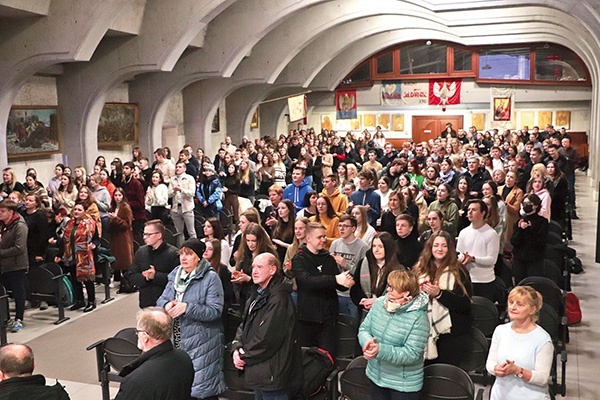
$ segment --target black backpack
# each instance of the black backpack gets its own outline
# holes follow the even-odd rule
[[[304,380],[302,391],[303,398],[307,398],[315,396],[325,390],[325,385],[328,377],[335,369],[334,361],[331,355],[326,351],[317,347],[303,347],[302,350],[303,370]]]

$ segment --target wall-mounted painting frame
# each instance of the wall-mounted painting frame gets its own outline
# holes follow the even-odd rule
[[[106,103],[101,114],[98,126],[98,147],[113,147],[134,144],[138,144],[139,109],[137,103]]]
[[[538,114],[538,124],[537,124],[540,130],[544,130],[547,124],[552,124],[552,111],[540,111]]]
[[[259,128],[259,109],[257,106],[257,108],[253,115],[251,120],[250,127],[253,131],[254,130]]]
[[[217,108],[217,110],[213,118],[213,120],[211,126],[211,133],[216,133],[220,131],[220,108]]]
[[[556,111],[555,116],[555,122],[554,124],[556,129],[559,129],[563,127],[566,129],[570,129],[571,112],[569,111]]]
[[[7,126],[7,154],[9,159],[35,156],[58,153],[61,151],[60,142],[59,118],[57,106],[13,106],[10,111]]]
[[[512,110],[511,97],[495,97],[493,100],[494,104],[493,105],[493,111],[494,121],[510,121],[511,119]]]
[[[404,127],[404,114],[393,114],[392,117],[392,130],[398,132],[402,132],[405,130]]]

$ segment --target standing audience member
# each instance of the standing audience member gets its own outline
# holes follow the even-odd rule
[[[174,347],[186,351],[192,360],[195,372],[192,387],[192,397],[208,400],[216,400],[219,395],[225,391],[225,385],[222,367],[222,358],[224,354],[224,337],[221,324],[221,317],[224,304],[224,297],[223,288],[219,277],[207,260],[201,259],[205,250],[205,245],[197,239],[193,238],[184,242],[179,252],[181,265],[175,269],[169,274],[167,286],[157,302],[157,306],[164,307],[165,311],[174,319],[173,340]]]
[[[330,201],[335,212],[340,216],[345,213],[347,208],[348,200],[345,195],[341,194],[338,185],[338,178],[335,174],[326,175],[323,179],[323,190],[321,194],[329,198]]]
[[[11,290],[15,303],[15,316],[14,320],[9,320],[7,325],[13,333],[20,332],[23,328],[24,315],[26,292],[26,274],[29,267],[28,262],[28,251],[27,247],[28,227],[23,217],[16,211],[17,207],[15,203],[9,199],[0,200],[0,283],[6,287],[6,289]]]
[[[367,246],[370,246],[375,235],[376,231],[373,226],[368,223],[367,210],[366,206],[354,206],[351,211],[351,215],[356,219],[357,223],[357,228],[354,233],[356,237],[360,238],[365,242]]]
[[[228,316],[229,310],[235,299],[231,273],[224,263],[221,262],[221,241],[217,239],[211,239],[204,241],[206,249],[202,257],[209,262],[211,266],[219,276],[224,292],[224,304],[221,319],[223,326],[223,332],[228,332]]]
[[[42,207],[40,196],[32,195],[25,196],[25,212],[23,216],[28,227],[27,244],[29,267],[32,268],[39,265],[44,262],[45,255],[48,244],[48,239],[51,237],[50,232],[50,225],[48,219],[47,212]]]
[[[143,308],[156,305],[156,302],[164,290],[168,281],[168,276],[174,268],[179,265],[179,258],[178,249],[164,241],[165,227],[161,220],[155,219],[146,222],[143,235],[145,245],[140,247],[135,253],[132,266],[127,272],[127,276],[132,284],[139,288],[139,307]]]
[[[98,238],[96,234],[96,224],[93,218],[87,215],[82,204],[76,204],[73,208],[73,216],[67,224],[63,235],[64,253],[62,259],[64,264],[68,266],[72,283],[76,297],[76,302],[69,308],[72,311],[84,308],[83,312],[88,312],[92,311],[96,308],[95,289],[95,277],[94,250],[97,245]],[[85,286],[88,297],[87,306],[84,301],[83,290],[83,284]],[[54,261],[59,262],[59,257]]]
[[[206,218],[203,229],[204,237],[201,241],[206,242],[207,240],[211,240],[215,239],[220,241],[220,257],[221,262],[226,263],[230,259],[231,253],[231,249],[228,241],[225,236],[222,225],[220,220],[214,217]]]
[[[232,163],[225,166],[225,171],[224,176],[221,177],[222,191],[224,194],[223,207],[226,212],[233,216],[233,223],[234,225],[238,223],[240,210],[239,200],[240,188],[241,188],[240,181],[236,165]]]
[[[497,260],[500,243],[500,239],[495,230],[485,222],[488,215],[488,207],[481,199],[474,199],[469,202],[468,209],[468,217],[471,224],[460,232],[457,244],[457,250],[460,254],[460,259],[462,263],[468,269],[473,285],[473,295],[485,297],[493,302],[497,301],[501,302],[505,301],[500,296],[496,287],[495,282],[494,266]]]
[[[110,208],[112,196],[107,189],[107,188],[101,185],[103,179],[97,174],[90,175],[89,186],[91,189],[91,194],[95,201],[99,212],[101,224],[101,231],[108,235],[108,212]]]
[[[218,217],[220,210],[224,207],[221,200],[222,192],[221,184],[218,178],[215,174],[214,166],[210,165],[207,165],[203,170],[204,178],[201,182],[199,187],[196,191],[196,197],[200,205],[201,214],[206,218],[213,217]]]
[[[339,218],[333,209],[329,200],[326,196],[321,195],[317,200],[317,215],[308,219],[312,222],[316,222],[322,225],[326,231],[326,238],[325,249],[328,250],[332,242],[341,236],[338,228]]]
[[[155,307],[149,307],[137,312],[136,319],[137,345],[143,352],[137,359],[124,366],[119,374],[123,379],[115,400],[140,400],[144,399],[163,400],[179,399],[184,400],[190,400],[192,384],[194,377],[194,367],[189,355],[185,351],[174,348],[171,339],[173,331],[173,319],[163,309]]]
[[[399,238],[396,241],[396,253],[400,264],[409,269],[417,262],[423,249],[423,244],[419,240],[418,230],[414,229],[415,220],[409,214],[402,214],[396,218],[396,230]]]
[[[464,267],[458,260],[454,244],[454,239],[446,231],[438,231],[430,237],[418,262],[414,268],[419,281],[421,290],[429,295],[428,314],[431,329],[425,359],[438,363],[445,363],[459,366],[464,356],[469,351],[466,347],[472,339],[468,336],[472,322],[471,305],[472,289],[469,274]]]
[[[123,181],[122,185],[125,197],[131,209],[133,218],[132,227],[134,235],[141,238],[143,231],[144,224],[146,220],[145,201],[145,190],[142,184],[138,179],[134,178],[133,173],[135,169],[135,165],[130,160],[123,165]]]
[[[165,182],[161,171],[157,169],[151,174],[151,181],[146,191],[145,200],[145,205],[150,208],[151,220],[160,219],[163,224],[167,224],[169,220],[167,207],[169,198],[168,193],[168,187]]]
[[[540,326],[536,324],[542,305],[542,296],[530,286],[517,286],[510,293],[508,299],[508,312],[511,322],[497,327],[494,332],[486,364],[486,370],[497,378],[491,390],[490,399],[495,400],[548,399],[548,382],[553,360],[554,349],[551,338],[547,332]]]
[[[236,369],[243,370],[246,383],[254,390],[256,399],[291,399],[302,385],[302,356],[297,336],[295,308],[290,295],[291,288],[283,279],[280,264],[276,257],[269,253],[262,253],[255,257],[252,266],[253,283],[259,287],[250,300],[252,305],[245,311],[243,321],[239,327],[233,345],[233,359]],[[265,370],[272,371],[265,375]]]
[[[366,206],[368,217],[368,223],[375,228],[377,220],[380,218],[381,210],[381,200],[379,195],[375,191],[373,187],[374,174],[369,170],[361,171],[358,175],[360,188],[352,194],[350,198],[350,203],[354,206]]]
[[[294,236],[294,225],[295,221],[294,208],[294,204],[289,200],[284,200],[279,203],[277,210],[278,214],[277,221],[277,225],[276,225],[272,235],[272,241],[276,248],[280,262],[284,261],[286,251],[292,244]]]
[[[423,357],[429,333],[429,325],[426,313],[428,298],[424,292],[420,292],[417,278],[408,271],[391,271],[387,279],[388,285],[387,294],[377,299],[359,329],[358,337],[364,356],[367,360],[366,375],[371,382],[371,399],[400,399],[419,400],[423,383]]]
[[[186,228],[190,238],[196,238],[194,215],[194,197],[196,189],[195,178],[185,173],[185,163],[179,161],[176,165],[176,173],[171,179],[169,183],[168,192],[169,197],[172,198],[171,216],[177,232],[177,244],[180,248],[184,240],[184,227]]]
[[[506,232],[505,241],[509,242],[512,236],[515,222],[518,220],[522,202],[524,195],[522,190],[517,185],[517,181],[518,177],[516,172],[508,171],[505,180],[505,185],[498,187],[498,193],[505,202],[507,214],[506,221]]]
[[[327,351],[335,357],[336,341],[336,327],[338,312],[338,300],[336,289],[347,290],[355,284],[348,270],[340,273],[335,260],[325,248],[327,240],[325,227],[319,223],[311,222],[306,228],[306,245],[301,245],[296,255],[292,260],[292,269],[295,275],[298,288],[298,324],[299,342],[301,346],[317,346]]]
[[[133,218],[131,209],[125,196],[124,189],[118,187],[115,192],[113,202],[109,214],[109,228],[111,237],[110,244],[111,252],[115,258],[115,262],[111,266],[115,273],[114,277],[116,281],[121,280],[119,291],[124,293],[128,293],[132,291],[131,283],[126,278],[121,279],[122,271],[126,271],[132,266],[133,260],[133,245],[132,222]]]
[[[305,207],[306,205],[304,202],[306,192],[311,189],[310,185],[305,181],[305,169],[298,167],[294,167],[292,173],[292,183],[287,186],[284,190],[283,199],[287,199],[292,201],[296,207],[295,211],[296,213]]]
[[[57,190],[53,196],[53,209],[56,210],[62,207],[66,209],[68,213],[70,213],[76,201],[77,197],[78,191],[73,182],[72,178],[66,175],[61,175],[61,183]]]
[[[0,400],[33,400],[37,399],[52,400],[69,400],[70,398],[62,385],[57,381],[55,385],[51,386],[46,386],[46,378],[40,374],[33,375],[35,365],[33,352],[31,348],[24,344],[8,344],[0,347]]]

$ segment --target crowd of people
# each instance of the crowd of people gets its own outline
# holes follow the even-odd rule
[[[419,393],[424,362],[458,363],[471,320],[470,296],[483,296],[501,305],[508,303],[510,316],[513,303],[540,312],[536,296],[518,292],[514,301],[498,288],[499,279],[511,288],[540,260],[549,221],[557,221],[569,235],[571,218],[576,218],[574,184],[578,159],[567,132],[552,128],[477,132],[475,128],[453,130],[451,125],[435,139],[417,144],[407,139],[399,150],[386,140],[382,131],[340,134],[324,130],[319,133],[300,125],[288,135],[243,140],[237,147],[228,136],[212,159],[203,150],[184,145],[175,161],[168,147],[155,150],[152,162],[134,147],[131,160],[97,158],[89,176],[85,168],[56,165],[55,175],[46,186],[38,182],[35,169],[28,170],[23,185],[10,167],[4,168],[0,194],[0,248],[1,282],[14,293],[17,313],[9,328],[20,332],[27,298],[26,271],[52,260],[69,271],[77,299],[71,310],[93,311],[96,306],[94,283],[99,248],[108,241],[115,278],[123,289],[139,288],[140,307],[161,306],[174,322],[173,344],[190,354],[195,372],[191,395],[196,398],[215,398],[224,391],[222,360],[228,308],[237,303],[246,319],[265,312],[278,323],[257,327],[247,320],[239,327],[233,354],[235,367],[245,370],[264,399],[274,392],[287,396],[295,379],[276,379],[277,385],[260,386],[270,378],[254,366],[254,357],[281,357],[276,347],[259,356],[252,349],[258,339],[274,347],[285,343],[285,355],[296,357],[294,345],[320,347],[336,355],[336,322],[340,312],[362,321],[359,338],[369,365],[366,372],[374,385],[374,398],[386,398],[391,392]],[[543,371],[530,363],[518,369],[519,378],[538,387]],[[488,365],[488,370],[499,377],[516,372],[514,364]],[[507,270],[503,262],[504,251],[512,251],[514,268]],[[396,369],[400,364],[410,379],[399,383]],[[166,243],[167,228],[174,234],[177,246]],[[381,330],[390,323],[398,327],[397,331]],[[134,253],[134,241],[146,243]],[[290,304],[279,304],[289,292]],[[269,311],[274,298],[280,306]],[[286,377],[299,372],[285,369]],[[268,338],[282,336],[276,344]],[[512,339],[504,332],[502,341]],[[283,324],[277,318],[294,322]]]

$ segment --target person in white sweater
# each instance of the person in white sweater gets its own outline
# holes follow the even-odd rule
[[[494,302],[498,301],[502,303],[504,300],[499,295],[494,282],[495,278],[494,271],[494,266],[498,256],[500,242],[497,233],[485,221],[488,211],[487,206],[481,199],[474,199],[469,201],[468,206],[468,218],[471,224],[460,232],[458,239],[457,248],[461,262],[465,265],[470,274],[474,295],[485,297]]]

